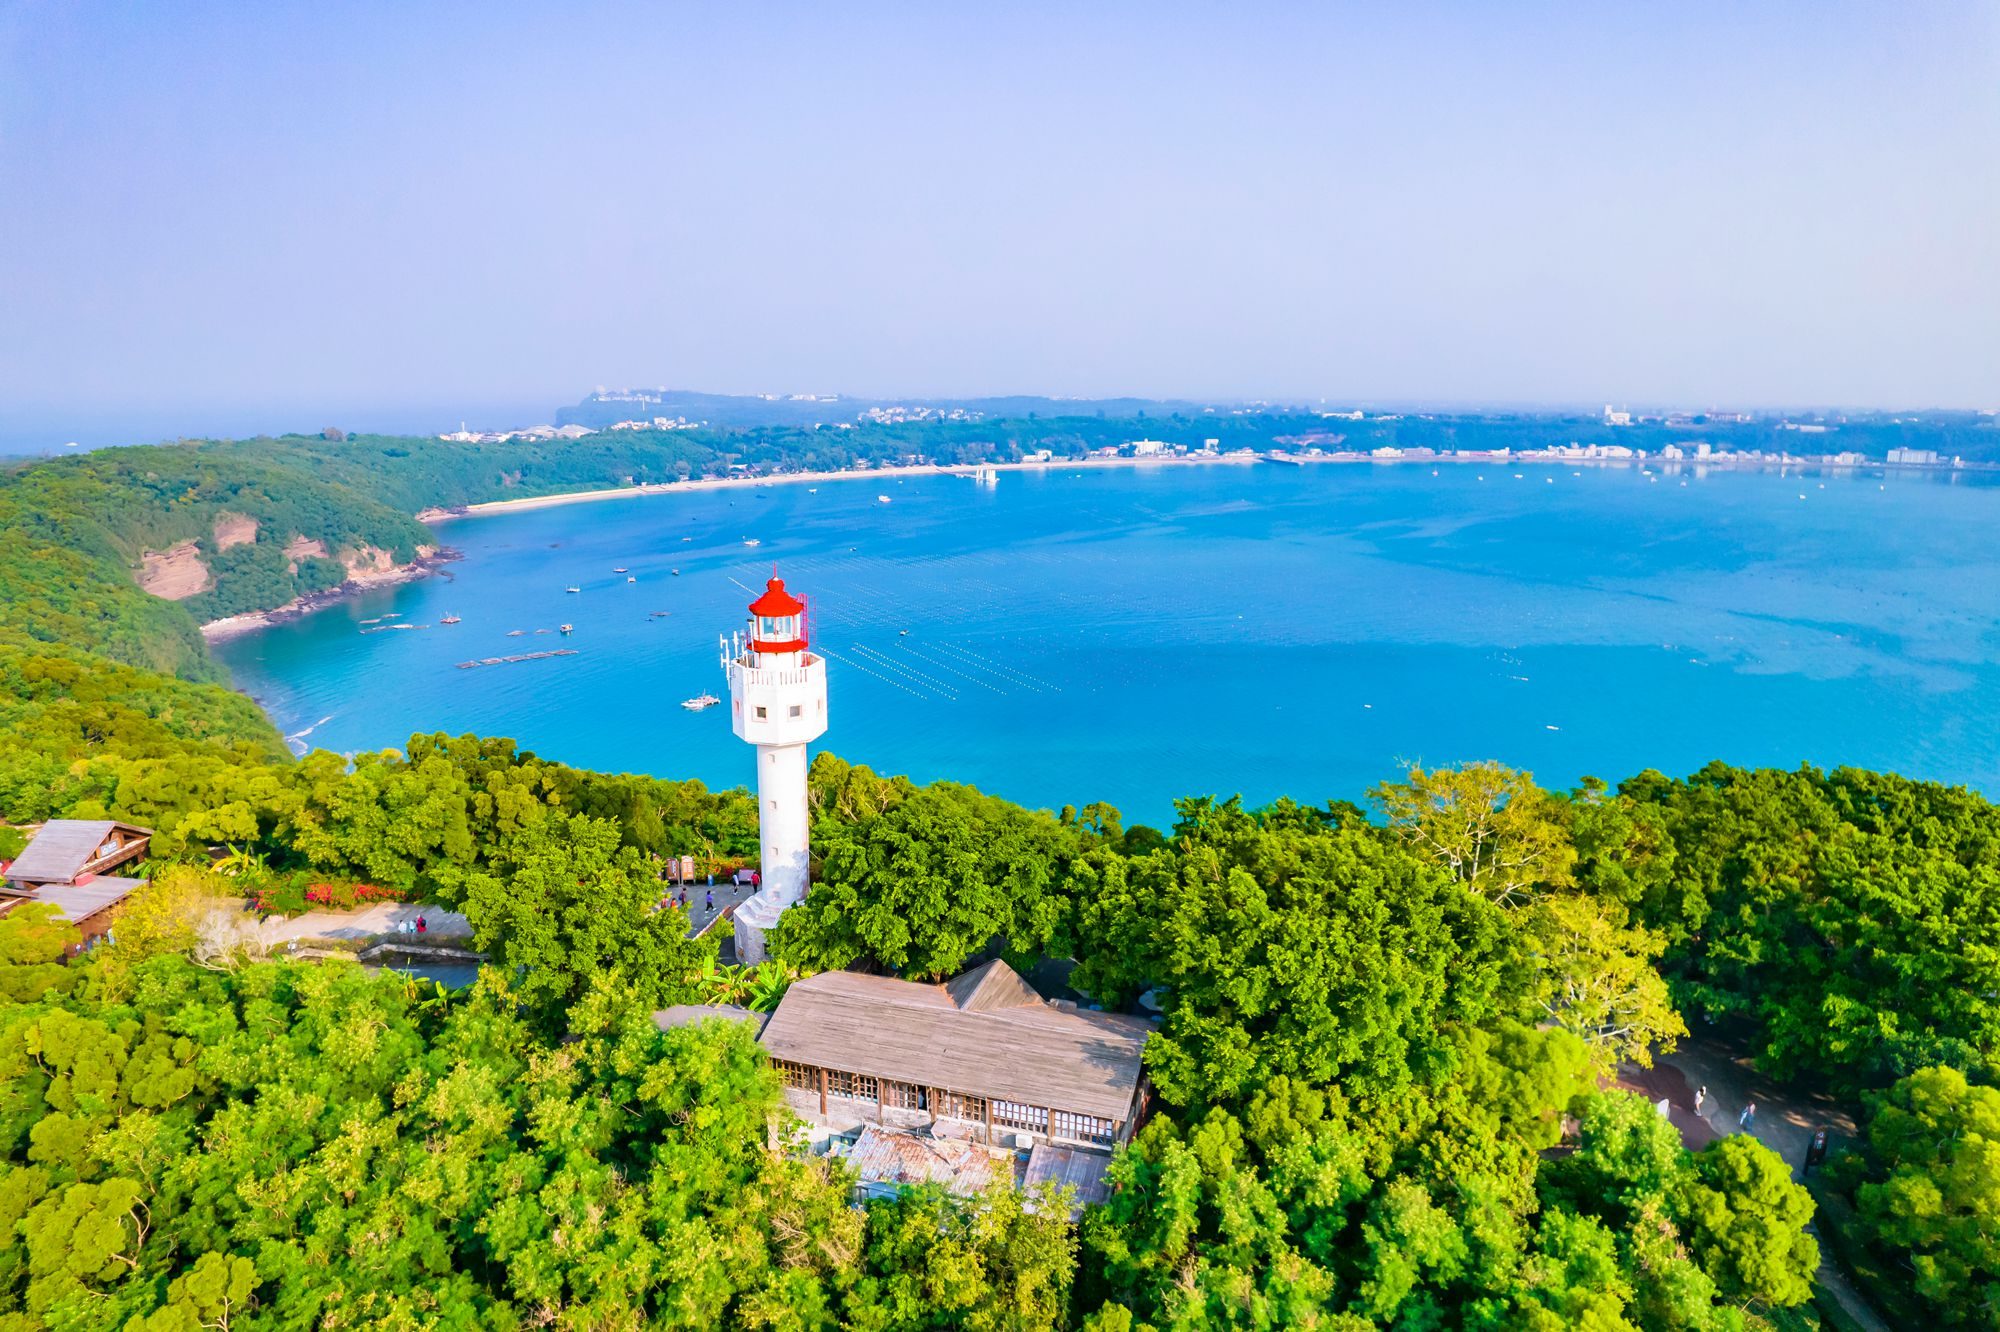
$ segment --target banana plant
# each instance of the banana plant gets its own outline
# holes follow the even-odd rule
[[[248,849],[234,844],[227,844],[227,853],[213,865],[217,873],[230,878],[253,878],[261,876],[267,868],[265,857]]]
[[[747,1007],[753,1011],[762,1013],[774,1011],[792,983],[801,977],[792,968],[775,961],[765,961],[749,971],[747,987],[748,992]]]

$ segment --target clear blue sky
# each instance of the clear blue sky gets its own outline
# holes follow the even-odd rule
[[[0,410],[25,420],[122,413],[199,428],[247,410],[314,427],[322,414],[410,408],[475,416],[573,400],[597,384],[884,395],[1009,392],[1456,401],[2000,405],[2000,4],[1922,3],[813,5],[64,4],[0,2]]]

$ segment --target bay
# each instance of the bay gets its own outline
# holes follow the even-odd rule
[[[1405,764],[1496,758],[1565,787],[1589,773],[1614,781],[1651,766],[1681,775],[1714,758],[1740,764],[1851,764],[2000,790],[2000,487],[1974,474],[1486,466],[1256,464],[1008,471],[993,488],[955,476],[881,477],[624,499],[457,520],[439,530],[465,556],[442,577],[374,592],[218,647],[221,660],[295,741],[345,752],[398,746],[416,730],[510,736],[539,754],[581,766],[735,785],[752,777],[751,752],[731,735],[726,707],[688,713],[682,699],[723,689],[716,644],[774,568],[810,602],[814,641],[828,656],[831,726],[823,747],[883,772],[962,781],[1036,807],[1110,801],[1134,821],[1168,822],[1178,795],[1355,799]],[[455,662],[559,648],[577,654],[466,670]],[[429,628],[361,633],[399,621]]]

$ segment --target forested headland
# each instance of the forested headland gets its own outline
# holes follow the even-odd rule
[[[63,966],[73,932],[30,907],[0,919],[0,1329],[687,1327],[924,1329],[1473,1328],[1714,1329],[1841,1326],[1814,1295],[1822,1241],[1907,1320],[2000,1329],[2000,821],[1974,791],[1855,770],[1649,772],[1557,792],[1491,763],[1390,774],[1365,798],[1244,808],[1189,775],[1173,827],[1130,827],[1107,805],[1035,812],[948,782],[923,787],[821,754],[811,773],[815,893],[772,935],[781,973],[866,964],[915,979],[948,975],[981,956],[1074,962],[1070,983],[1108,1007],[1152,995],[1163,1017],[1146,1055],[1157,1111],[1113,1167],[1114,1196],[1081,1218],[1004,1193],[970,1203],[923,1191],[854,1211],[837,1165],[793,1156],[768,1132],[778,1084],[741,1026],[656,1030],[651,1010],[743,989],[661,895],[656,856],[735,860],[755,851],[755,810],[743,792],[554,765],[501,739],[417,735],[399,752],[294,757],[205,655],[193,608],[139,590],[143,551],[190,540],[219,558],[211,608],[265,604],[335,573],[231,552],[304,541],[415,554],[422,506],[726,468],[732,458],[695,432],[438,450],[415,441],[296,439],[111,451],[22,468],[0,482],[0,837],[48,816],[128,818],[159,830],[150,877],[108,945]],[[465,994],[351,965],[255,957],[209,931],[211,903],[254,879],[374,885],[464,911],[490,964]],[[1859,1109],[1863,1131],[1804,1189],[1774,1152],[1740,1133],[1698,1151],[1610,1075],[1700,1030],[1741,1031],[1767,1073],[1827,1088]],[[257,538],[220,546],[221,516],[254,520]]]

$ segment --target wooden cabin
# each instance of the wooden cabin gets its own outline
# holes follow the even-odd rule
[[[791,986],[759,1037],[782,1077],[788,1102],[806,1120],[835,1133],[853,1133],[866,1126],[944,1132],[995,1145],[1068,1144],[1105,1151],[1130,1139],[1143,1105],[1144,1080],[1140,1056],[1152,1025],[1139,1018],[1084,1011],[1044,999],[1004,962],[994,960],[941,985],[844,972],[818,974]]]
[[[115,907],[145,882],[141,879],[111,875],[107,872],[144,857],[153,832],[143,827],[112,820],[57,820],[47,821],[15,860],[0,870],[0,915],[30,901],[54,904],[62,918],[79,929],[87,942],[109,930]]]

